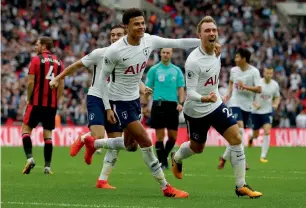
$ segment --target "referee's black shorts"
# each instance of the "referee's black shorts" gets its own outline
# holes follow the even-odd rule
[[[176,108],[177,108],[177,104],[176,102],[168,101],[153,101],[153,103],[151,111],[151,127],[155,129],[159,129],[166,128],[172,130],[178,130],[179,118],[179,113]]]

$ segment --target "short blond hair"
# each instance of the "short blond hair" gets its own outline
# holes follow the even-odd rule
[[[216,22],[212,16],[205,16],[199,23],[197,26],[197,32],[200,33],[202,24],[205,23],[213,23],[217,26]]]

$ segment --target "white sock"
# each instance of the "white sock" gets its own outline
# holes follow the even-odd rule
[[[85,138],[85,137],[90,136],[91,136],[91,132],[88,132],[82,135],[81,136],[81,141],[84,142]]]
[[[34,158],[32,157],[31,157],[27,159],[27,162],[34,162]]]
[[[227,144],[226,149],[222,157],[224,160],[229,160],[230,158],[231,153],[229,145],[228,146]]]
[[[143,156],[143,158],[146,164],[150,169],[153,176],[160,185],[163,191],[164,190],[168,187],[167,186],[168,182],[166,180],[160,164],[158,160],[154,154],[153,147],[154,146],[149,146],[151,147],[146,147],[140,148],[142,152]]]
[[[108,177],[115,165],[117,161],[119,151],[115,150],[108,150],[105,155],[104,159],[104,163],[99,177],[99,180],[106,180],[107,182]]]
[[[264,135],[263,140],[263,142],[261,150],[261,158],[266,158],[269,148],[270,144],[270,135]]]
[[[231,163],[234,170],[234,174],[236,178],[236,185],[237,187],[241,187],[246,184],[245,179],[245,172],[246,174],[245,165],[245,156],[243,146],[242,144],[238,145],[230,145],[231,156],[230,157]]]
[[[244,150],[244,140],[245,142],[244,137],[244,131],[245,133],[244,128],[239,128],[239,132],[241,136],[242,146]]]
[[[195,154],[193,150],[190,147],[190,141],[186,141],[188,142],[184,142],[180,147],[179,150],[175,153],[174,158],[175,162],[178,163],[182,163],[182,160],[187,158]]]
[[[111,138],[99,139],[95,140],[94,147],[97,148],[102,148],[116,150],[124,150],[126,149],[124,143],[124,138],[122,137],[117,137],[115,138]]]

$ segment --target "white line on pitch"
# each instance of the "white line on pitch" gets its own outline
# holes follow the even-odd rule
[[[49,203],[31,202],[18,202],[11,201],[7,202],[1,202],[1,204],[5,204],[18,205],[24,206],[28,205],[33,206],[43,206],[62,207],[76,207],[95,208],[120,208],[118,207],[127,208],[145,208],[142,206],[136,206],[112,205],[107,205],[99,204],[101,205],[95,204],[76,204],[58,203]],[[159,207],[147,207],[146,205],[146,208],[161,208]]]

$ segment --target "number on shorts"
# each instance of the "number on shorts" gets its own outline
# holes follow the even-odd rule
[[[51,66],[50,65],[49,70],[45,78],[48,80],[50,80],[54,79],[53,66]]]
[[[228,119],[231,115],[232,117],[232,114],[229,110],[228,108],[223,108],[222,111],[224,113],[226,113]]]

